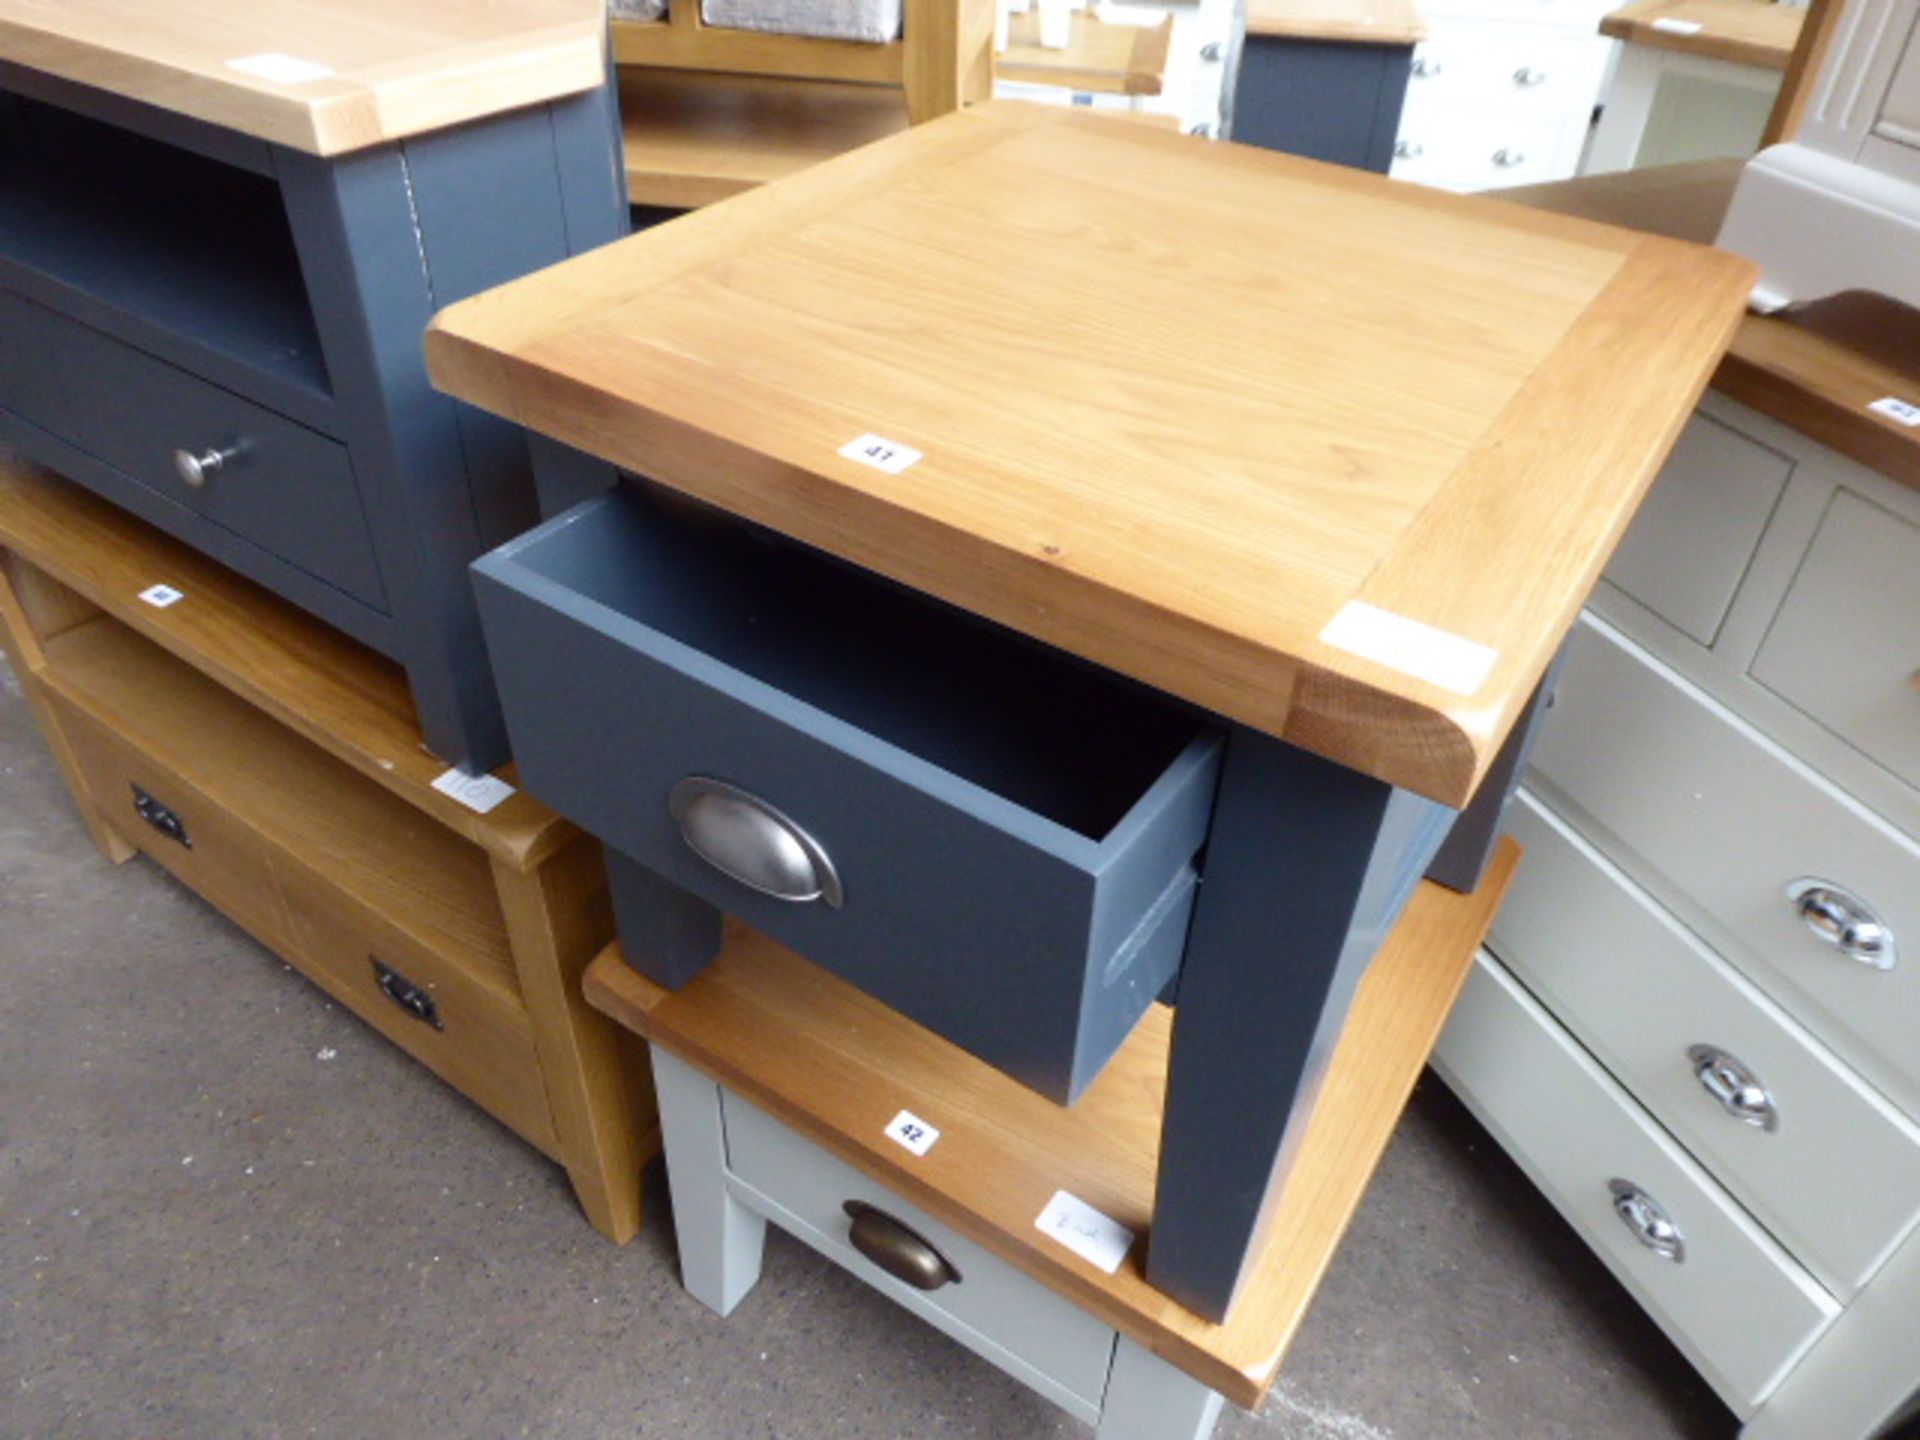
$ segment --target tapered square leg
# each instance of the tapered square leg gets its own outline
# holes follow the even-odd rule
[[[622,853],[608,847],[605,857],[617,928],[626,961],[652,981],[671,991],[689,982],[719,953],[723,931],[722,912],[678,887]]]
[[[656,1046],[652,1056],[683,1284],[694,1297],[722,1316],[729,1314],[759,1280],[766,1222],[727,1193],[724,1127],[720,1085]]]

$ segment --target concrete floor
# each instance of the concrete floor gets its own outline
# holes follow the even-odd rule
[[[89,846],[13,683],[0,664],[0,1336],[0,1437],[709,1437],[808,1440],[933,1436],[989,1440],[1083,1436],[1089,1431],[791,1240],[771,1234],[764,1280],[725,1323],[679,1291],[660,1175],[651,1176],[649,1229],[624,1251],[611,1249],[581,1221],[560,1171],[373,1034],[146,861],[111,868]],[[1444,1088],[1429,1078],[1416,1098],[1262,1414],[1225,1413],[1221,1440],[1455,1440],[1459,1437],[1730,1436],[1734,1421]]]

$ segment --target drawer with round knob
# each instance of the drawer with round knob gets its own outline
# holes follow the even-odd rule
[[[1865,1284],[1920,1216],[1920,1131],[1778,1007],[1677,922],[1532,794],[1522,790],[1509,813],[1508,826],[1525,851],[1524,871],[1495,923],[1488,947],[1745,1207],[1834,1293],[1845,1300]]]
[[[1524,184],[1553,177],[1559,145],[1559,129],[1556,119],[1498,107],[1421,101],[1410,92],[1395,144],[1390,172],[1394,178],[1465,191]]]
[[[1535,749],[1532,772],[1574,823],[1749,977],[1911,1115],[1920,1115],[1920,1086],[1911,1064],[1915,1034],[1920,1032],[1920,970],[1912,956],[1920,933],[1920,845],[1838,790],[1621,633],[1588,615],[1575,627],[1552,715]]]
[[[812,551],[630,484],[578,506],[476,565],[483,621],[521,776],[528,790],[607,843],[618,899],[628,865],[777,939],[1041,1092],[1067,1103],[1089,1082],[1179,967],[1223,741],[1205,718],[1153,693]],[[629,926],[628,950],[644,972],[657,931]]]
[[[913,1312],[1089,1422],[1098,1420],[1116,1333],[1085,1310],[1033,1280],[732,1093],[723,1094],[729,1186],[737,1198]]]
[[[1439,100],[1545,109],[1562,104],[1567,94],[1590,91],[1595,54],[1584,38],[1528,29],[1524,26],[1449,20],[1435,34],[1415,47],[1407,93],[1409,103]]]
[[[349,452],[338,442],[112,338],[70,321],[59,320],[57,353],[72,429],[63,439],[109,465],[116,474],[168,504],[168,519],[118,494],[108,494],[177,531],[200,522],[218,527],[376,610],[386,609],[386,595]]]
[[[1440,1073],[1737,1414],[1750,1415],[1840,1312],[1838,1304],[1602,1069],[1497,961],[1481,955],[1433,1055]]]

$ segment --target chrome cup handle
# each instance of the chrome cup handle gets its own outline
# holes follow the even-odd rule
[[[804,828],[766,801],[729,783],[708,777],[692,776],[680,780],[669,793],[668,808],[689,848],[705,862],[737,882],[763,895],[793,903],[821,902],[835,909],[843,905],[844,893],[834,865],[823,847]]]

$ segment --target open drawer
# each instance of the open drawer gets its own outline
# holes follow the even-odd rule
[[[1204,718],[1164,697],[815,552],[655,491],[628,486],[578,506],[477,562],[482,616],[523,781],[533,792],[607,843],[618,889],[624,856],[675,887],[772,935],[1037,1090],[1068,1102],[1089,1082],[1179,967],[1223,741]],[[671,984],[685,971],[648,954],[658,935],[623,933],[625,952],[652,977]]]

